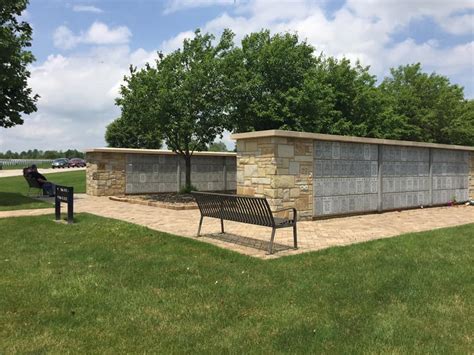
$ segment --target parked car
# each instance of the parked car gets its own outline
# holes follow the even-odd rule
[[[84,159],[78,158],[73,158],[69,160],[69,167],[85,167],[86,165],[86,163]]]
[[[69,166],[69,160],[66,158],[58,158],[60,159],[55,159],[52,163],[52,167],[53,169],[58,168],[68,168]]]

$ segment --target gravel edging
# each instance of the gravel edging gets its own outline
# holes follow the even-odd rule
[[[187,204],[171,203],[167,203],[156,201],[148,201],[140,199],[136,199],[127,197],[110,196],[109,199],[113,201],[124,202],[134,204],[150,206],[164,208],[172,210],[193,210],[198,209],[197,204]]]

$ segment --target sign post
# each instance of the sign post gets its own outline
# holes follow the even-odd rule
[[[61,217],[61,202],[67,203],[67,220],[68,224],[73,224],[73,203],[74,205],[73,198],[74,196],[73,191],[73,187],[69,187],[58,185],[56,185],[55,204],[55,219],[60,221]]]

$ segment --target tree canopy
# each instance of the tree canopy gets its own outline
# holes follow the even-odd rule
[[[228,101],[228,128],[238,132],[282,128],[290,129],[296,127],[301,116],[307,113],[301,99],[305,92],[305,82],[308,78],[310,70],[315,66],[316,59],[313,55],[314,49],[305,42],[299,42],[297,35],[287,33],[271,36],[269,30],[259,32],[248,35],[242,40],[241,47],[237,47],[227,58],[227,71],[231,77]]]
[[[429,74],[422,72],[421,63],[403,66],[391,70],[391,76],[384,79],[379,89],[386,101],[384,108],[388,116],[392,116],[398,125],[397,132],[387,132],[392,138],[429,142],[467,144],[474,145],[474,125],[472,109],[472,100],[469,102],[464,99],[463,89],[457,85],[451,84],[448,78],[435,73]]]
[[[121,119],[109,125],[107,135],[109,145],[115,143],[111,137],[117,137],[113,132],[120,125],[138,127],[140,132],[156,132],[169,148],[184,158],[186,165],[186,187],[190,189],[191,157],[195,150],[203,150],[224,132],[226,112],[226,99],[229,88],[224,59],[233,49],[233,33],[226,30],[214,46],[214,36],[202,33],[197,29],[193,39],[186,39],[183,44],[183,48],[166,55],[159,53],[159,57],[154,66],[148,65],[140,70],[131,69],[130,76],[125,79],[125,84],[121,88],[121,97],[116,100],[122,111]]]
[[[218,41],[210,34],[203,34],[197,30],[193,39],[185,39],[183,47],[167,55],[160,54],[154,66],[148,65],[140,70],[132,69],[122,88],[117,103],[122,109],[122,116],[107,128],[107,142],[113,146],[134,146],[149,147],[163,143],[186,159],[187,187],[190,183],[190,158],[195,150],[205,150],[225,129],[236,132],[272,129],[282,129],[322,133],[470,145],[474,145],[474,101],[464,99],[463,88],[450,83],[449,79],[435,73],[429,74],[423,72],[421,64],[411,64],[391,69],[391,73],[379,84],[370,69],[347,59],[315,54],[315,49],[296,35],[287,33],[271,35],[267,29],[243,37],[241,46],[234,46],[232,32],[226,29]]]
[[[218,142],[210,143],[208,151],[221,152],[226,152],[228,151],[227,147],[225,143],[221,141]]]
[[[32,32],[31,26],[25,21],[19,21],[19,17],[26,8],[28,0],[2,0],[2,4],[0,7],[0,127],[11,127],[23,123],[22,114],[29,114],[37,110],[35,103],[39,96],[37,95],[32,95],[32,91],[27,82],[30,74],[26,66],[35,60],[31,52],[24,49],[31,46]]]

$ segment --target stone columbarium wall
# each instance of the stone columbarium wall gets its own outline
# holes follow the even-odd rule
[[[86,150],[87,167],[86,171],[87,185],[87,194],[97,196],[113,196],[129,194],[140,194],[170,192],[178,192],[185,184],[185,166],[184,161],[181,157],[170,151],[158,150],[112,148],[98,148]],[[199,191],[223,191],[236,189],[236,153],[197,152],[192,156],[191,177],[191,182]]]
[[[470,172],[470,190],[469,195],[470,193],[470,199],[474,200],[474,152],[471,152]]]
[[[313,205],[313,186],[312,182],[313,166],[313,140],[299,140],[289,137],[279,137],[274,136],[243,139],[237,139],[237,194],[266,197],[273,211],[288,207],[295,207],[302,218],[312,217]]]
[[[249,195],[266,197],[273,210],[289,207],[296,207],[302,219],[402,209],[423,206],[443,205],[454,199],[459,203],[474,197],[474,147],[411,142],[327,135],[297,132],[272,130],[266,131],[235,134],[231,137],[237,140],[237,193]]]

